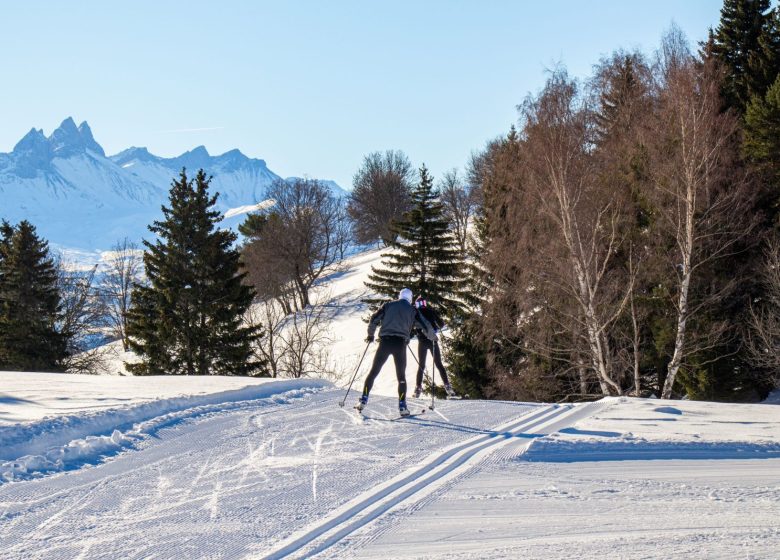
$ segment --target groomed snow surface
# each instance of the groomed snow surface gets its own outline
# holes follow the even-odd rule
[[[725,405],[671,401],[610,399],[588,404],[570,405],[448,400],[412,419],[398,419],[395,398],[373,397],[364,416],[338,405],[344,391],[317,381],[280,381],[204,396],[181,397],[65,417],[94,427],[95,434],[63,444],[58,436],[69,424],[51,419],[26,424],[31,447],[45,441],[53,445],[47,453],[9,461],[8,448],[24,452],[23,425],[2,427],[5,481],[0,487],[0,534],[4,558],[432,558],[569,558],[574,550],[578,558],[774,558],[780,543],[780,445],[780,408],[772,405]],[[35,470],[56,455],[58,449],[87,449],[75,461],[64,451],[62,465]],[[428,399],[413,402],[413,413],[426,408]],[[105,429],[104,418],[114,418],[118,427]]]
[[[88,376],[0,372],[0,555],[3,559],[144,558],[353,558],[368,559],[567,558],[778,558],[780,532],[780,408],[774,404],[743,405],[617,398],[573,405],[465,400],[436,402],[432,411],[429,398],[409,402],[415,417],[399,420],[391,365],[386,366],[363,416],[352,409],[358,394],[353,391],[342,409],[344,380],[266,380],[231,378]],[[360,255],[330,283],[334,331],[331,360],[350,377],[364,348],[360,282],[376,256]],[[357,388],[367,371],[373,348],[358,377]],[[411,380],[416,366],[410,358],[407,379]]]

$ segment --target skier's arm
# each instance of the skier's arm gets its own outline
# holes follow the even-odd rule
[[[432,325],[419,311],[415,310],[415,324],[419,326],[423,331],[424,335],[430,340],[434,342],[438,340],[437,336]]]
[[[373,339],[375,331],[381,322],[385,312],[385,308],[386,304],[383,304],[371,317],[368,326],[367,334],[369,339]]]

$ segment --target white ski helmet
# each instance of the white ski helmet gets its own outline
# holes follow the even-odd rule
[[[404,299],[410,303],[411,304],[413,299],[413,295],[412,291],[408,288],[404,288],[400,291],[399,295],[399,299]]]

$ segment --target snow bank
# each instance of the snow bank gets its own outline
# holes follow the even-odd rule
[[[780,405],[780,389],[776,389],[768,395],[768,396],[761,404],[769,404]]]
[[[780,457],[780,408],[761,405],[740,405],[720,403],[619,398],[603,399],[606,405],[599,413],[584,419],[570,427],[533,441],[522,460],[536,462],[563,462],[664,459],[747,459]]]
[[[31,372],[10,372],[0,371],[0,426],[38,421],[50,416],[92,412],[122,407],[160,399],[212,394],[268,383],[271,379],[261,378],[217,376],[131,376],[109,375],[102,376],[71,374]]]
[[[780,443],[770,441],[750,443],[738,441],[720,442],[700,441],[651,440],[643,437],[627,436],[612,439],[602,438],[584,438],[577,440],[571,438],[565,433],[549,435],[533,441],[523,460],[535,462],[567,462],[633,460],[656,460],[729,459],[780,458]]]
[[[243,408],[250,401],[266,399],[271,403],[282,403],[332,386],[329,382],[318,380],[284,380],[267,382],[235,390],[211,394],[164,399],[113,409],[54,417],[27,424],[19,424],[0,428],[0,481],[21,480],[52,472],[65,470],[100,461],[105,456],[132,446],[161,428],[182,421],[211,413]]]

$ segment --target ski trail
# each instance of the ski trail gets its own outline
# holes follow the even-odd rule
[[[349,417],[352,423],[358,425],[362,424],[362,420],[355,415],[344,408],[340,407],[339,409],[345,414]]]
[[[317,479],[319,462],[323,441],[333,430],[333,423],[319,433],[313,448],[314,456],[314,460],[312,470],[312,493],[313,501],[317,502]]]
[[[450,422],[450,419],[440,412],[439,409],[435,408],[431,410],[439,415],[439,416],[447,422]]]
[[[443,481],[474,463],[475,440],[486,442],[514,437],[503,433],[531,412],[540,413],[545,407],[529,403],[494,403],[442,404],[441,411],[453,421],[447,422],[430,412],[426,417],[394,423],[398,400],[378,396],[370,407],[376,419],[356,422],[357,414],[345,419],[337,404],[342,395],[331,390],[327,395],[306,395],[303,401],[256,401],[241,408],[229,407],[168,425],[138,447],[92,467],[0,487],[2,557],[16,560],[88,557],[98,560],[116,558],[259,557],[324,522],[332,521],[335,515],[366,498],[361,507],[369,514],[382,505],[392,508],[395,499],[404,513],[437,484],[425,474],[429,471]],[[316,547],[332,534],[355,522],[358,529],[371,521],[356,513],[349,520],[310,542],[292,556],[300,555],[306,547]],[[436,465],[443,453],[467,444],[462,450],[464,465],[452,468],[447,465],[461,456],[445,457]],[[417,482],[424,484],[408,498],[398,497]],[[159,531],[161,526],[174,527],[173,531]]]
[[[217,516],[219,512],[219,501],[222,484],[222,480],[217,480],[215,484],[210,498],[204,507],[208,509],[211,521],[213,521]]]
[[[338,508],[329,518],[286,539],[279,547],[263,556],[266,560],[277,560],[299,552],[305,557],[320,553],[407,499],[445,477],[454,476],[460,468],[479,455],[527,432],[540,433],[563,422],[562,418],[572,411],[584,409],[588,405],[552,405],[522,416],[518,419],[485,435],[480,435],[448,449],[430,459],[423,465],[396,477]],[[426,421],[414,419],[422,424]]]

